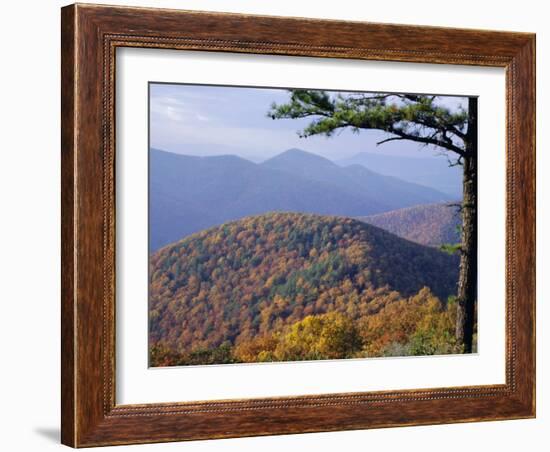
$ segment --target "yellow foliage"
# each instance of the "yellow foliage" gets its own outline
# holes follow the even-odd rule
[[[335,359],[351,357],[353,353],[360,348],[360,339],[354,323],[351,319],[340,314],[333,312],[317,316],[308,316],[291,326],[289,332],[281,337],[274,353],[275,358],[282,361],[312,359]]]

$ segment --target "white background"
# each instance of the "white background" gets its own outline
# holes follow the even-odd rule
[[[2,197],[1,247],[0,274],[2,278],[2,365],[0,402],[1,448],[10,451],[40,451],[62,449],[58,443],[59,405],[59,298],[60,286],[59,247],[59,8],[64,2],[29,0],[25,2],[8,2],[3,5],[1,95],[2,164],[0,181]],[[364,3],[355,0],[325,1],[305,1],[279,0],[275,2],[225,0],[163,1],[118,0],[119,4],[285,15],[526,31],[537,32],[538,126],[538,231],[550,230],[550,216],[547,211],[550,200],[550,178],[542,179],[550,163],[549,153],[541,151],[550,147],[543,125],[550,123],[550,116],[544,106],[550,105],[550,63],[550,31],[546,31],[548,19],[544,3],[536,0],[512,1],[465,1],[447,5],[438,0],[413,3],[403,0]],[[550,278],[538,277],[537,339],[538,343],[538,416],[536,420],[514,421],[271,437],[124,447],[115,450],[239,451],[330,450],[362,451],[366,449],[405,450],[409,452],[483,450],[513,451],[520,450],[543,451],[549,447],[542,442],[550,428],[548,386],[549,336],[542,328],[550,321],[549,310],[544,301],[550,290]],[[550,251],[548,234],[540,233],[538,239],[538,276],[548,273],[546,253]]]
[[[117,307],[117,403],[121,404],[204,400],[420,388],[453,386],[501,384],[505,382],[505,289],[505,78],[503,69],[460,66],[354,61],[259,55],[222,55],[209,52],[188,52],[133,48],[118,50],[117,57],[116,141],[117,145]],[[478,354],[414,358],[394,358],[214,366],[186,366],[178,368],[147,369],[148,221],[147,185],[148,141],[147,87],[150,80],[158,81],[257,86],[283,86],[392,92],[425,92],[479,95],[479,175],[480,222],[479,233],[479,317]]]

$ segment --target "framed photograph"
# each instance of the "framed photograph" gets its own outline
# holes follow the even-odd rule
[[[535,38],[534,34],[75,4],[62,8],[62,443],[78,447],[524,418],[535,417]]]

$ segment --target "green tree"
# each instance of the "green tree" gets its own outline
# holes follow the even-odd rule
[[[282,104],[273,104],[268,114],[273,119],[289,119],[312,118],[311,122],[299,133],[301,137],[317,135],[331,136],[340,129],[350,129],[356,133],[362,130],[380,130],[388,135],[377,144],[401,140],[411,141],[441,149],[452,166],[461,165],[463,169],[462,229],[460,249],[460,270],[457,294],[456,338],[467,353],[472,351],[477,283],[477,132],[477,98],[468,98],[468,109],[457,108],[455,112],[442,105],[437,96],[401,94],[361,93],[333,94],[318,90],[292,89],[288,103]]]

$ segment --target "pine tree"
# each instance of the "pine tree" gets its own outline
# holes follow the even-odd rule
[[[468,98],[468,109],[458,108],[454,111],[442,105],[438,96],[404,94],[360,93],[333,94],[320,90],[292,89],[288,103],[272,105],[268,115],[274,119],[289,119],[312,118],[311,122],[299,133],[303,138],[315,135],[331,136],[340,129],[349,129],[357,133],[363,130],[379,130],[387,133],[387,137],[380,141],[378,145],[394,141],[406,140],[441,149],[452,166],[459,165],[463,168],[462,228],[460,250],[460,271],[457,295],[456,340],[463,345],[464,352],[468,353],[472,351],[477,282],[477,98]]]

